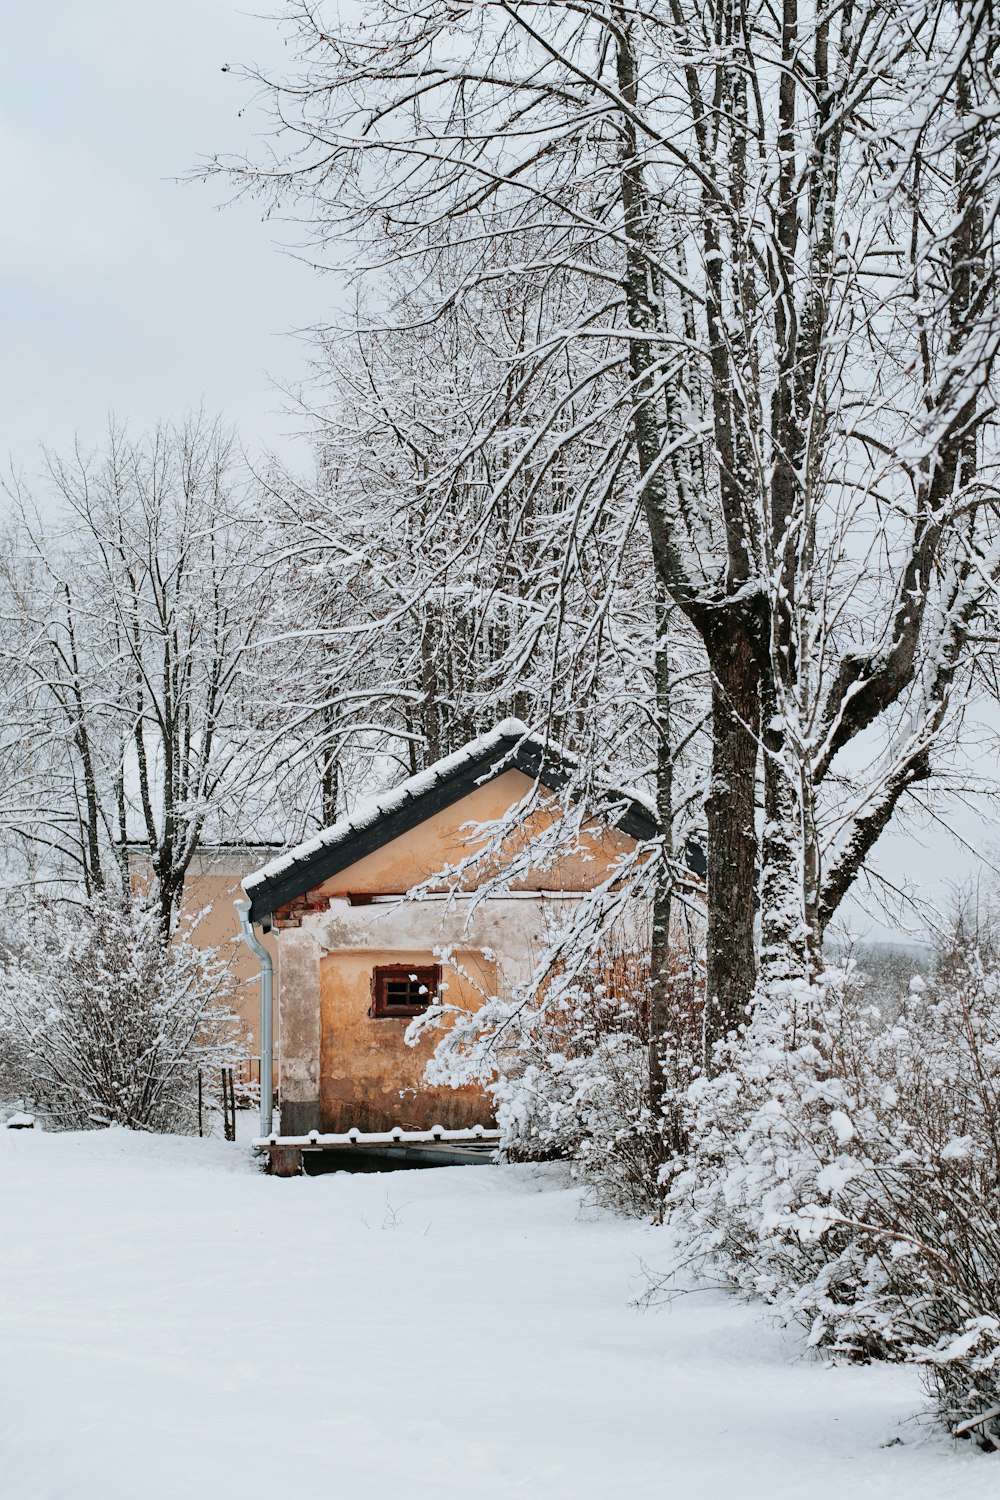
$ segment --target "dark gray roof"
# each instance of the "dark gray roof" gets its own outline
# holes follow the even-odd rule
[[[557,791],[571,781],[578,768],[573,758],[546,740],[532,734],[521,721],[508,718],[491,731],[385,793],[247,877],[242,884],[251,902],[250,921],[256,922],[452,804],[483,783],[511,769],[517,769],[549,788]],[[611,821],[626,834],[639,841],[655,838],[659,829],[651,802],[633,789],[608,789],[607,796],[618,804]],[[694,873],[701,873],[690,856],[688,862]]]

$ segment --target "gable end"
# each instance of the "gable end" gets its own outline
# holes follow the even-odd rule
[[[362,827],[345,831],[343,837],[324,846],[314,847],[299,858],[290,855],[273,875],[264,872],[245,883],[251,902],[250,922],[259,923],[283,906],[442,811],[475,790],[480,784],[514,768],[553,791],[562,790],[571,780],[572,768],[537,742],[523,735],[510,734],[492,742],[481,755],[469,758],[438,779],[418,787],[377,818]],[[619,815],[611,820],[616,828],[639,842],[655,838],[659,828],[651,812],[627,792],[621,792],[624,805]]]

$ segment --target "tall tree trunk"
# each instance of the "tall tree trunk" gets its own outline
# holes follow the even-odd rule
[[[711,1071],[714,1046],[744,1021],[756,979],[754,938],[757,840],[755,824],[755,799],[760,721],[760,663],[752,629],[731,610],[720,610],[717,623],[705,632],[711,671],[712,728],[713,738],[710,796],[707,800],[707,893],[706,986],[704,1020],[704,1064]]]
[[[656,608],[655,682],[656,704],[656,792],[657,812],[661,833],[661,846],[654,887],[651,944],[649,1033],[649,1102],[654,1118],[659,1118],[667,1088],[665,1053],[677,1031],[676,1000],[671,982],[670,945],[673,880],[673,767],[670,706],[670,658],[668,644],[669,602],[660,591]]]
[[[762,716],[764,818],[760,888],[761,926],[760,971],[764,982],[808,975],[815,968],[822,941],[818,911],[820,870],[820,856],[814,809],[815,795],[808,762],[798,749],[785,741],[788,731],[774,694],[765,692]]]
[[[712,789],[708,803],[708,880],[707,987],[704,1020],[704,1063],[710,1067],[713,1046],[743,1019],[755,983],[754,926],[756,852],[754,805],[760,710],[759,676],[767,641],[765,595],[751,587],[751,527],[744,508],[745,447],[734,415],[721,319],[711,315],[714,430],[726,516],[728,600],[705,600],[689,579],[678,532],[674,493],[682,487],[662,459],[657,393],[668,400],[670,381],[665,381],[653,339],[635,338],[628,347],[633,386],[632,423],[659,589],[683,610],[704,641],[712,670],[713,742]],[[655,261],[652,218],[634,123],[623,118],[620,187],[627,241],[624,292],[631,327],[651,335],[659,330],[654,302],[660,295],[650,268]],[[617,73],[622,96],[633,106],[638,99],[638,68],[630,32],[617,34]],[[712,305],[721,308],[720,251],[713,209],[705,217],[706,252]]]
[[[321,819],[324,826],[330,826],[337,820],[340,788],[340,775],[339,744],[335,736],[336,721],[334,708],[328,705],[321,717],[325,732],[320,761],[320,785]]]

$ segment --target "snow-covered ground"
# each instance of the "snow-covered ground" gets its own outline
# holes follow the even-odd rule
[[[662,1232],[589,1211],[555,1168],[472,1168],[280,1181],[260,1176],[240,1148],[213,1141],[139,1137],[116,1131],[64,1136],[0,1131],[0,1495],[3,1500],[255,1500],[327,1496],[353,1500],[666,1497],[670,1500],[904,1497],[908,1500],[976,1500],[997,1494],[999,1462],[937,1436],[914,1416],[924,1405],[912,1371],[825,1367],[756,1313],[718,1292],[698,1292],[657,1311],[637,1308],[643,1266],[663,1258]]]

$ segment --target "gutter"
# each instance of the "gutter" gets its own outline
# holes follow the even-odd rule
[[[243,940],[259,960],[260,1006],[260,1136],[269,1136],[272,1129],[273,1072],[273,962],[270,954],[257,937],[250,922],[251,906],[249,900],[236,900],[234,904],[239,918]]]

